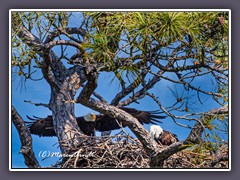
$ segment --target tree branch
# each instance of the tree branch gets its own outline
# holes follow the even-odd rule
[[[157,104],[162,111],[166,113],[169,117],[171,117],[174,122],[178,125],[186,128],[190,128],[191,127],[180,123],[175,120],[175,118],[179,118],[181,117],[176,117],[176,116],[172,114],[164,108],[160,102],[157,97],[154,96],[154,95],[147,92],[146,95],[147,95],[153,99]],[[184,120],[186,118],[185,116]]]
[[[73,27],[71,28],[69,27],[64,30],[62,30],[58,28],[59,29],[54,29],[54,30],[50,32],[46,39],[44,43],[49,43],[49,42],[54,40],[54,39],[62,34],[65,34],[66,36],[65,31],[68,34],[79,34],[84,37],[86,35],[86,31],[85,30],[81,28]]]
[[[24,157],[26,166],[27,165],[30,168],[40,168],[40,166],[36,158],[32,149],[32,140],[31,135],[28,129],[23,120],[16,110],[14,106],[12,106],[12,120],[18,132],[20,139],[22,147],[21,145],[21,147],[20,154],[21,152]]]
[[[206,116],[220,114],[227,114],[228,112],[228,105],[225,105],[225,106],[217,108],[211,110],[206,113],[203,114],[202,118],[198,119],[198,120],[193,127],[190,133],[187,138],[187,140],[191,141],[192,142],[198,143],[200,141],[204,128],[204,119],[205,119],[204,117]]]
[[[163,166],[164,161],[172,155],[189,147],[189,142],[187,141],[183,141],[181,142],[177,142],[173,144],[162,149],[158,149],[158,151],[155,155],[151,157],[150,166],[152,168],[162,168]]]
[[[216,151],[215,156],[215,157],[212,162],[211,165],[213,167],[218,163],[221,161],[228,161],[229,159],[228,153],[224,153],[224,150],[229,148],[227,146],[226,144],[224,145],[223,145]]]
[[[80,102],[83,100],[87,100],[88,101],[90,97],[93,93],[97,87],[97,80],[98,72],[97,72],[95,67],[93,65],[87,64],[85,67],[85,73],[88,81],[86,85],[84,87],[82,91],[77,98],[77,101]]]
[[[87,83],[78,97],[76,101],[76,102],[95,110],[100,112],[101,113],[106,114],[113,118],[117,119],[121,122],[125,123],[132,131],[142,143],[148,154],[153,155],[156,151],[157,143],[148,136],[148,133],[142,125],[143,124],[140,124],[138,120],[129,114],[122,110],[114,106],[112,106],[106,103],[98,101],[90,97],[93,93],[97,86],[97,77],[96,72],[94,67],[90,65],[90,66],[86,67],[86,75],[88,79]]]
[[[69,45],[74,47],[79,48],[79,45],[81,44],[72,41],[66,40],[55,40],[57,41],[52,41],[46,44],[45,45],[46,48],[49,49],[57,45]]]
[[[184,141],[175,143],[163,149],[159,149],[157,153],[152,157],[151,158],[151,162],[150,166],[155,167],[162,167],[163,165],[164,160],[165,160],[169,157],[177,152],[187,148],[194,144],[195,144],[199,143],[204,129],[204,118],[200,118],[195,124],[188,136]],[[228,113],[228,107],[226,104],[226,106],[218,108],[213,109],[203,115],[221,114],[225,114]],[[215,160],[218,162],[222,159],[220,158]]]
[[[139,92],[134,93],[133,97],[131,97],[119,103],[118,106],[120,107],[128,105],[135,101],[144,97],[145,97],[146,93],[149,89],[153,88],[156,83],[160,81],[160,77],[158,76],[154,76],[143,88],[138,91]],[[163,73],[164,73],[164,72],[160,70],[157,74],[159,74],[159,75]]]
[[[39,103],[35,103],[31,101],[25,100],[23,101],[31,104],[32,104],[36,106],[42,106],[50,109],[50,108],[49,104]]]
[[[156,142],[149,137],[148,133],[141,123],[140,125],[138,120],[129,114],[122,110],[114,106],[104,103],[103,103],[92,98],[88,99],[78,99],[77,103],[78,102],[86,106],[99,112],[103,114],[106,114],[113,118],[114,118],[127,125],[136,136],[143,145],[143,146],[148,154],[151,156],[156,153],[156,152],[158,145]]]
[[[138,79],[143,75],[139,75],[137,79],[126,88],[125,89],[125,90],[118,93],[114,98],[111,103],[111,105],[116,105],[114,106],[118,105],[119,101],[125,97],[127,95],[134,91],[134,89],[138,87],[141,83],[142,80]]]
[[[57,57],[55,53],[48,48],[47,48],[45,44],[41,42],[39,38],[38,38],[25,28],[23,24],[19,23],[21,22],[21,17],[16,13],[14,13],[12,17],[16,19],[13,22],[13,27],[12,25],[13,30],[19,38],[43,59],[43,63],[41,65],[42,72],[44,76],[44,77],[49,84],[55,87],[58,87],[55,83],[53,75],[50,72],[50,66],[52,71],[55,76],[55,78],[58,78],[60,74],[66,71],[66,69],[63,65],[61,61],[57,61]]]
[[[99,94],[95,92],[93,92],[93,95],[101,101],[101,102],[106,103],[108,102]]]

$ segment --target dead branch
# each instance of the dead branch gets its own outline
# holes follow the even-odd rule
[[[218,108],[213,109],[204,114],[203,113],[203,117],[198,119],[198,120],[193,127],[189,135],[188,136],[187,140],[191,141],[192,142],[198,143],[200,141],[204,128],[204,117],[205,115],[220,114],[227,114],[228,112],[228,105],[225,105],[225,106]]]
[[[32,149],[32,140],[31,135],[28,129],[23,120],[14,107],[13,105],[12,107],[12,120],[18,132],[20,138],[21,144],[22,145],[21,148],[20,153],[24,156],[25,162],[26,165],[30,168],[40,168],[40,166],[36,158]]]
[[[57,37],[61,35],[62,34],[66,34],[64,35],[71,34],[81,34],[79,35],[84,36],[86,35],[86,31],[84,29],[75,27],[70,27],[72,28],[67,28],[64,30],[59,28],[52,30],[54,31],[49,32],[49,34],[46,39],[44,43],[48,43],[53,40]]]
[[[96,73],[93,67],[92,69],[90,65],[89,67],[89,71],[85,74],[88,78],[88,82],[87,83],[78,97],[76,102],[80,103],[86,106],[109,116],[117,119],[121,122],[124,122],[132,131],[139,139],[142,143],[146,151],[151,154],[151,153],[155,153],[156,148],[157,144],[152,139],[148,137],[148,133],[145,129],[139,122],[136,118],[132,117],[131,115],[120,109],[114,106],[109,105],[109,104],[98,101],[90,97],[96,88],[97,86]]]
[[[123,107],[121,106],[126,106],[137,100],[142,98],[145,97],[146,94],[144,93],[146,92],[150,89],[153,88],[156,83],[160,81],[160,77],[158,76],[154,76],[144,87],[135,93],[134,92],[134,96],[127,99],[123,101],[118,103],[118,106]],[[160,74],[164,73],[164,72],[160,70],[157,74],[161,75]],[[121,99],[125,97],[125,95],[128,95],[126,94],[122,94],[122,95]]]
[[[39,103],[35,103],[29,100],[25,100],[23,101],[31,104],[32,104],[36,106],[40,106],[48,108],[50,108],[49,104]]]
[[[227,161],[229,160],[228,151],[228,146],[225,144],[221,146],[216,152],[214,156],[214,158],[211,164],[212,167],[214,167],[221,161]]]

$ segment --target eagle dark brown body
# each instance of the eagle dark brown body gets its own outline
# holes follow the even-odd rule
[[[106,115],[101,115],[101,114],[96,116],[96,120],[92,122],[85,121],[84,116],[82,117],[78,117],[76,118],[78,125],[83,133],[89,136],[93,136],[95,135],[95,131],[100,131],[100,132],[113,130],[120,129],[121,127],[117,121],[115,121],[117,120]],[[48,116],[45,118],[41,118],[35,117],[34,119],[27,116],[31,121],[32,122],[26,122],[28,126],[31,133],[40,136],[56,136],[56,134],[53,128],[53,121],[52,116]],[[161,123],[160,119],[164,119],[165,117],[166,116],[161,116],[158,114],[162,112],[156,111],[143,111],[137,110],[133,108],[120,108],[130,114],[134,117],[138,119],[138,121],[142,124],[152,124]],[[122,128],[123,127],[127,126],[124,124],[122,124]]]
[[[168,131],[164,130],[158,125],[151,125],[150,130],[150,134],[151,138],[155,140],[158,143],[164,145],[168,145],[168,146],[179,141],[176,135],[171,133]]]
[[[156,141],[161,143],[163,145],[168,145],[168,146],[179,141],[176,135],[171,133],[168,131],[163,130],[163,132],[160,136]]]

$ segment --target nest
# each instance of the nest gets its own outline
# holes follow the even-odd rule
[[[224,148],[221,148],[221,157],[225,157],[223,158],[219,158],[217,154],[212,154],[208,151],[204,153],[198,154],[200,153],[196,153],[189,150],[184,150],[173,155],[168,158],[164,163],[164,168],[177,168],[196,169],[200,169],[198,168],[205,169],[220,168],[227,169],[229,164],[228,163],[228,147],[224,146],[221,146]]]
[[[54,167],[63,168],[150,168],[149,163],[149,157],[139,140],[132,137],[128,135],[117,134],[109,137],[91,137],[83,135],[81,145],[77,148],[72,148],[70,154],[67,158],[63,158],[61,162]],[[189,150],[184,150],[173,155],[168,158],[164,162],[163,168],[186,168],[190,169],[195,168],[228,168],[228,159],[222,159],[216,156],[223,155],[228,155],[228,146],[224,146],[220,149],[220,153],[212,154],[208,152],[204,154],[195,153]]]
[[[145,168],[149,167],[149,160],[147,155],[140,142],[132,137],[128,135],[124,135],[116,134],[118,135],[107,137],[95,137],[83,136],[81,145],[76,150],[70,149],[75,152],[71,154],[72,156],[67,159],[59,168]]]

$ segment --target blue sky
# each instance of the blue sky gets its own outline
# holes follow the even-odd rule
[[[35,81],[28,80],[21,85],[21,80],[18,76],[12,83],[12,103],[24,120],[27,120],[26,115],[30,116],[34,115],[40,117],[45,117],[51,113],[46,107],[37,107],[31,104],[24,102],[24,100],[30,100],[37,103],[48,103],[50,98],[50,87],[45,80]],[[41,166],[50,166],[56,163],[58,157],[53,157],[43,160],[43,157],[39,156],[42,152],[55,152],[60,151],[57,145],[57,137],[44,137],[40,138],[37,136],[33,135],[33,149],[37,158],[39,161]],[[176,85],[163,79],[153,87],[149,92],[154,94],[159,97],[159,99],[164,107],[172,106],[176,102],[176,98],[169,89],[169,88],[181,95],[184,90],[180,85]],[[116,94],[122,90],[119,87],[119,83],[116,79],[112,82],[113,74],[109,73],[101,73],[98,82],[98,87],[96,91],[98,93],[102,96],[110,103]],[[18,134],[13,124],[11,128],[12,130],[12,168],[26,168],[23,157],[19,152],[21,146]],[[195,112],[207,111],[218,106],[211,98],[205,95],[201,95],[201,99],[203,100],[204,104],[197,103],[197,97],[195,96],[189,99],[190,111],[197,111]],[[186,138],[190,130],[176,125],[171,118],[168,117],[163,120],[162,128],[174,133],[182,140]],[[132,107],[143,110],[155,110],[159,109],[158,105],[149,97],[145,97],[144,99],[139,100],[139,104],[134,103],[129,106]],[[209,75],[197,78],[193,83],[196,87],[202,87],[205,89],[212,90],[211,79]],[[75,104],[75,110],[76,116],[81,116],[94,111],[79,104]],[[78,26],[80,21],[74,15],[70,22],[70,26]],[[12,68],[12,80],[16,77],[17,68]],[[165,76],[175,78],[175,75],[166,72]],[[195,122],[187,122],[182,119],[181,123],[191,125]],[[41,77],[41,72],[38,70],[35,75],[37,77]],[[149,124],[144,127],[149,131]],[[130,130],[126,128],[128,133],[132,134]],[[192,91],[189,91],[189,95],[191,95]],[[69,54],[73,53],[70,49]],[[149,79],[152,77],[150,74]],[[184,96],[188,96],[186,93]]]
[[[24,120],[27,120],[26,115],[30,116],[34,115],[40,117],[45,117],[51,113],[47,108],[43,107],[37,107],[31,104],[24,102],[24,100],[31,100],[32,102],[43,103],[49,103],[49,98],[50,90],[49,85],[43,80],[40,81],[27,81],[25,84],[26,88],[24,89],[17,88],[18,81],[12,83],[12,103],[15,107]],[[56,144],[58,139],[55,137],[45,137],[39,138],[38,136],[32,135],[33,139],[33,149],[39,161],[42,166],[49,166],[57,161],[57,157],[52,157],[48,159],[42,160],[43,158],[38,156],[42,151],[53,152],[59,151]],[[109,74],[103,73],[99,78],[99,84],[96,92],[100,94],[109,102],[110,102],[116,93],[121,90],[117,88],[119,84],[117,81],[110,82],[111,80]],[[159,99],[165,107],[173,104],[176,102],[176,98],[172,94],[167,87],[176,88],[173,84],[168,82],[163,80],[156,84],[154,88],[149,91],[155,94],[159,97]],[[25,167],[24,160],[22,155],[18,153],[21,147],[18,134],[14,126],[12,124],[12,167]],[[174,123],[171,118],[167,117],[167,118],[163,120],[163,124],[160,124],[162,128],[174,133],[178,135],[179,139],[182,140],[187,137],[190,130],[185,128],[180,127]],[[159,109],[156,103],[148,97],[143,98],[145,99],[139,100],[139,104],[134,103],[129,106],[132,107],[143,110],[155,110]],[[206,97],[206,102],[200,107],[198,102],[198,107],[192,106],[191,108],[198,111],[207,111],[213,107],[217,107],[216,103],[209,98]],[[79,104],[75,104],[75,110],[76,116],[82,116],[90,112],[94,111]],[[206,85],[211,83],[206,83],[208,77],[204,80],[199,80],[199,85]],[[180,94],[183,89],[179,88],[177,90]],[[145,127],[149,132],[149,125],[145,125]],[[132,134],[128,128],[126,128],[128,133]],[[188,121],[187,124],[193,125],[194,122],[190,123]]]

